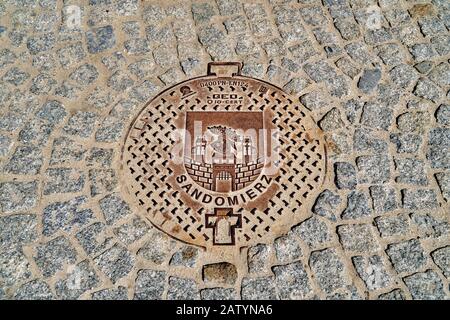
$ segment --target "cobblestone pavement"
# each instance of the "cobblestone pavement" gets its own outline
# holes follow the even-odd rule
[[[446,0],[422,1],[382,0],[256,0],[239,2],[235,0],[162,2],[130,0],[1,0],[0,11],[0,299],[256,299],[449,299],[450,268],[449,223],[450,173],[450,65],[450,3]],[[177,242],[155,228],[125,201],[120,186],[119,159],[125,133],[133,118],[150,98],[173,83],[204,74],[208,61],[243,61],[243,74],[276,83],[301,101],[325,133],[329,149],[327,184],[302,222],[273,242],[244,249],[241,263],[204,264],[208,255],[200,249]]]

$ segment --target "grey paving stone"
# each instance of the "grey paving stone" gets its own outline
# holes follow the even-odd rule
[[[65,110],[64,106],[59,101],[55,100],[50,100],[46,102],[45,102],[41,108],[36,112],[36,116],[46,120],[47,120],[50,124],[55,125],[61,122],[66,115],[67,113]]]
[[[86,158],[86,165],[89,167],[99,167],[108,168],[111,164],[112,163],[114,154],[113,153],[113,149],[100,148],[94,147],[89,152],[89,153]]]
[[[392,33],[391,33],[390,29],[389,29],[385,27],[381,27],[381,28],[374,29],[370,30],[370,28],[366,33],[364,39],[366,43],[373,45],[374,44],[379,44],[385,42],[387,42],[393,39]]]
[[[67,269],[69,270],[66,278],[56,281],[55,288],[56,292],[59,299],[68,300],[73,300],[77,299],[85,292],[93,289],[99,284],[100,280],[94,270],[90,265],[89,260],[85,260]]]
[[[99,291],[93,292],[91,296],[93,300],[116,300],[114,301],[121,300],[128,300],[128,293],[126,288],[122,286],[118,286],[117,288],[104,289]]]
[[[108,225],[113,223],[121,218],[126,216],[131,213],[128,204],[117,194],[112,194],[106,196],[99,200],[99,204],[104,216],[105,220]]]
[[[300,237],[304,241],[312,248],[317,248],[332,240],[331,232],[327,224],[318,217],[317,216],[313,216],[292,229],[292,232]]]
[[[135,286],[136,287],[134,295],[134,300],[152,300],[161,299],[164,291],[165,284],[166,272],[162,271],[150,270],[138,270]]]
[[[417,152],[420,147],[422,143],[422,139],[420,135],[407,133],[405,134],[391,134],[390,137],[390,141],[395,144],[397,152],[400,153],[413,153]]]
[[[181,249],[174,253],[174,254],[170,260],[169,264],[173,266],[175,266],[194,267],[196,263],[200,253],[198,248],[191,246],[186,245],[181,248]]]
[[[77,254],[73,246],[66,237],[60,236],[42,244],[38,245],[36,249],[36,253],[34,259],[37,265],[45,278],[52,276],[59,271],[67,271],[67,267],[74,264],[76,262]]]
[[[364,192],[357,191],[353,191],[347,195],[347,206],[343,212],[341,216],[342,219],[355,219],[362,218],[371,214],[372,214],[372,210],[369,204],[368,195]]]
[[[300,96],[300,100],[303,105],[310,110],[320,109],[321,108],[326,106],[327,105],[326,101],[321,93],[317,91],[313,91]]]
[[[435,264],[441,269],[444,275],[448,280],[450,277],[450,246],[445,246],[447,247],[440,248],[432,252],[431,255]]]
[[[120,52],[115,52],[111,54],[111,55],[103,57],[101,61],[102,61],[102,63],[108,70],[113,71],[118,70],[116,69],[122,68],[127,64],[127,60],[124,55]]]
[[[383,213],[388,212],[394,210],[398,207],[398,203],[396,198],[395,189],[389,187],[379,186],[371,186],[369,189],[373,207],[376,213]]]
[[[31,243],[37,239],[37,219],[36,215],[32,214],[14,214],[16,215],[0,216],[0,247],[5,247],[15,245],[19,245]]]
[[[356,128],[353,138],[353,148],[357,151],[372,151],[376,153],[387,152],[387,144],[384,140],[374,137],[376,131],[366,128]]]
[[[108,25],[103,27],[95,28],[86,32],[85,37],[86,35],[86,42],[89,53],[94,54],[104,51],[111,48],[115,45],[116,41],[114,31],[112,25]]]
[[[91,256],[95,256],[103,252],[113,244],[113,237],[108,232],[104,224],[100,222],[96,222],[86,227],[80,231],[76,234],[76,238],[87,254]]]
[[[400,175],[396,178],[396,182],[401,183],[417,185],[423,186],[428,184],[428,180],[425,172],[424,165],[424,161],[419,160],[411,158],[395,158],[395,164],[396,168]]]
[[[138,252],[138,256],[142,257],[147,260],[148,260],[157,265],[161,265],[162,264],[171,257],[171,251],[176,247],[176,241],[171,238],[165,234],[154,229],[152,233],[151,231],[146,243],[140,248]]]
[[[376,47],[376,51],[378,55],[386,65],[393,66],[399,65],[400,64],[405,60],[406,56],[403,47],[397,44],[393,43],[388,43],[390,44],[383,44]]]
[[[341,243],[345,251],[351,251],[362,254],[370,252],[374,252],[379,249],[380,246],[377,239],[375,238],[374,233],[371,226],[367,224],[350,224],[346,225],[342,225],[338,226],[337,231]]]
[[[445,299],[446,295],[442,281],[439,277],[435,272],[431,270],[426,271],[421,273],[417,273],[410,276],[404,278],[404,282],[405,282],[414,300],[441,300]]]
[[[348,285],[344,288],[338,290],[332,294],[327,295],[325,299],[328,300],[362,300],[362,297],[358,292],[355,286],[353,285]]]
[[[440,55],[442,56],[448,54],[450,51],[449,45],[450,41],[450,36],[446,35],[439,35],[431,38],[431,42],[435,51]]]
[[[272,269],[275,275],[275,281],[281,299],[285,300],[288,299],[290,300],[303,299],[312,292],[307,273],[304,267],[301,262],[295,262],[290,264],[285,265],[275,266]]]
[[[16,174],[29,175],[38,174],[40,170],[43,163],[43,159],[42,152],[38,147],[34,146],[18,146],[15,150],[12,156],[9,161],[5,166],[4,170],[9,173]]]
[[[334,108],[327,112],[324,116],[319,122],[319,125],[323,131],[330,131],[339,129],[343,127],[344,125],[339,109],[335,108]]]
[[[335,183],[338,189],[353,189],[355,188],[357,184],[356,171],[354,165],[351,164],[347,162],[337,162],[334,164],[335,178]]]
[[[350,58],[346,57],[342,57],[335,62],[336,66],[345,74],[351,78],[353,79],[354,78],[360,73],[361,69],[356,66],[351,60]]]
[[[277,259],[280,263],[284,263],[294,261],[298,259],[302,256],[302,251],[300,246],[296,238],[294,230],[284,235],[275,239],[274,244],[275,252]]]
[[[439,107],[436,111],[435,115],[437,122],[443,125],[450,125],[450,104],[443,104],[439,106]]]
[[[360,30],[357,23],[352,19],[345,19],[337,18],[334,23],[336,27],[339,31],[341,35],[344,40],[354,40],[358,38],[361,34]]]
[[[15,212],[31,209],[37,204],[38,200],[38,181],[31,181],[29,182],[4,182],[0,183],[0,203],[1,211],[6,213]]]
[[[167,16],[167,14],[164,7],[159,5],[152,4],[148,4],[143,7],[143,9],[142,16],[145,21],[148,21],[148,23],[158,23],[165,19]]]
[[[94,259],[94,263],[96,264],[98,269],[102,272],[114,283],[115,283],[120,279],[124,277],[130,273],[135,263],[135,258],[133,254],[125,248],[117,244],[112,247],[104,252]]]
[[[283,88],[288,93],[296,95],[296,94],[300,94],[303,90],[309,86],[310,82],[309,80],[301,78],[292,78],[288,83],[287,82]]]
[[[279,298],[276,293],[275,284],[275,279],[272,277],[262,277],[258,278],[245,278],[242,280],[241,293],[241,298],[245,300],[274,300]]]
[[[85,100],[89,106],[90,106],[96,109],[102,110],[106,108],[107,106],[111,104],[114,99],[114,97],[106,90],[104,88],[96,87],[86,98]]]
[[[410,66],[406,64],[402,64],[397,66],[390,70],[389,74],[392,80],[398,87],[403,88],[409,87],[411,85],[416,82],[419,76],[414,68],[415,67]]]
[[[78,84],[82,86],[84,86],[92,84],[98,78],[99,74],[96,67],[94,65],[90,64],[83,64],[73,71],[69,76],[70,79],[74,81]]]
[[[118,118],[113,116],[109,116],[104,119],[99,128],[95,133],[95,137],[96,141],[101,142],[114,142],[121,138],[122,132],[124,128],[124,123]]]
[[[271,248],[267,245],[263,244],[259,244],[249,248],[247,253],[248,269],[249,273],[255,273],[264,272],[268,270],[268,261],[270,254]]]
[[[153,81],[147,80],[136,86],[132,89],[132,93],[133,97],[142,102],[148,101],[152,97],[154,96],[161,87]],[[177,68],[171,68],[167,72],[160,76],[160,80],[168,85],[176,82],[183,78],[184,74]]]
[[[380,294],[378,297],[379,300],[406,300],[406,297],[404,293],[401,289],[395,289],[391,291],[383,294]]]
[[[31,281],[20,286],[14,294],[14,300],[51,300],[55,299],[55,297],[47,283],[41,280],[36,279],[36,280]]]
[[[272,40],[265,41],[262,45],[262,47],[266,53],[268,57],[272,58],[278,56],[285,55],[285,50],[283,42],[279,39],[270,39]]]
[[[54,33],[50,32],[51,33],[46,33],[41,35],[30,37],[27,41],[27,47],[31,54],[36,54],[40,52],[44,52],[52,49],[55,45],[56,40],[55,35]]]
[[[63,129],[66,134],[71,135],[78,136],[84,138],[88,137],[93,133],[95,123],[98,117],[97,113],[90,112],[78,111],[70,117],[67,123]]]
[[[407,209],[417,210],[418,209],[430,209],[437,208],[438,204],[435,191],[431,189],[419,189],[415,190],[403,189],[402,194],[403,207]]]
[[[418,20],[419,25],[422,32],[425,36],[434,36],[437,34],[445,33],[448,31],[447,30],[443,22],[441,21],[436,17],[426,17]]]
[[[439,63],[428,75],[430,80],[431,80],[438,85],[442,87],[444,87],[450,85],[450,67],[448,63]]]
[[[427,79],[421,78],[418,82],[414,90],[414,94],[419,97],[422,98],[430,100],[434,102],[437,102],[442,96],[442,90],[431,81]]]
[[[73,66],[82,61],[86,56],[86,54],[83,47],[81,42],[76,42],[78,43],[70,44],[62,48],[57,51],[58,60],[59,60],[61,66],[65,69],[67,69]]]
[[[0,68],[2,68],[7,65],[14,63],[14,62],[17,58],[16,54],[14,52],[7,48],[2,48],[4,49],[0,50]]]
[[[419,71],[421,74],[425,74],[427,73],[431,70],[433,66],[433,62],[429,61],[422,61],[414,66],[418,72]]]
[[[232,17],[224,21],[224,25],[228,33],[240,33],[245,32],[248,28],[246,20],[244,16],[240,15],[238,16]]]
[[[19,133],[18,139],[21,143],[29,145],[45,145],[48,141],[51,133],[53,129],[53,125],[50,124],[43,120],[39,118],[35,118],[26,123],[23,129]]]
[[[342,259],[337,253],[335,249],[329,249],[331,248],[312,252],[310,256],[309,263],[311,269],[315,275],[315,279],[321,289],[327,294],[331,293],[337,289],[344,287],[348,281],[345,275],[344,265],[341,259]]]
[[[55,91],[55,95],[61,97],[73,100],[79,97],[79,94],[82,89],[78,84],[73,84],[67,81],[63,81],[60,86],[56,87]]]
[[[114,229],[114,233],[118,239],[127,245],[137,241],[147,234],[150,228],[143,220],[135,216],[132,220]]]
[[[336,208],[341,204],[341,199],[339,195],[334,193],[327,189],[326,189],[318,196],[314,205],[312,209],[315,214],[322,216],[333,222],[337,221],[336,220],[336,214],[335,216]]]
[[[234,289],[230,288],[205,288],[200,291],[200,295],[202,300],[235,300],[237,299],[237,295]]]
[[[11,84],[18,86],[20,85],[27,80],[30,76],[28,73],[22,70],[17,67],[13,67],[10,69],[3,75],[2,80]]]
[[[139,38],[135,38],[125,41],[124,44],[125,50],[128,54],[133,55],[141,55],[148,54],[150,51],[150,43],[147,39]]]
[[[384,155],[371,155],[367,156],[360,156],[356,158],[356,162],[358,169],[358,183],[369,183],[374,184],[385,183],[389,181],[390,177],[390,162],[388,157]]]
[[[417,271],[424,267],[427,261],[427,257],[420,243],[417,239],[413,239],[397,243],[388,245],[386,252],[388,254],[395,269],[398,273],[407,272],[409,273]]]
[[[337,74],[334,69],[327,62],[323,61],[319,61],[319,62],[310,63],[306,63],[303,67],[305,71],[315,82],[319,82],[326,81],[332,78],[337,76]]]
[[[32,79],[31,87],[30,88],[30,92],[31,92],[37,95],[47,95],[50,93],[57,83],[57,82],[51,75],[43,73],[41,73]]]
[[[264,69],[263,65],[259,63],[252,62],[250,63],[246,63],[242,69],[242,74],[245,75],[252,77],[262,77],[264,73]]]
[[[369,102],[364,105],[362,114],[361,119],[362,124],[375,129],[386,130],[389,128],[392,123],[393,119],[393,113],[391,109],[385,105],[372,102]]]
[[[59,230],[67,231],[69,232],[74,227],[79,227],[88,224],[93,217],[93,213],[91,209],[82,209],[83,205],[85,205],[87,198],[83,196],[80,196],[65,202],[55,202],[45,207],[43,211],[42,222],[43,228],[42,233],[47,236],[51,236]]]
[[[384,216],[375,218],[375,223],[382,237],[400,236],[398,235],[406,236],[410,231],[410,222],[408,217],[405,213],[392,216]]]
[[[358,88],[363,92],[367,94],[374,90],[376,87],[381,78],[381,70],[377,69],[364,69],[363,73],[358,82]]]
[[[442,172],[440,173],[436,173],[435,176],[436,179],[442,194],[445,200],[450,201],[450,173],[448,172]]]
[[[118,178],[115,169],[89,169],[88,175],[90,182],[90,190],[91,196],[96,196],[96,195],[109,193],[115,189],[118,183]]]
[[[64,164],[81,161],[84,158],[86,151],[85,147],[81,144],[76,142],[72,139],[67,137],[58,137],[53,142],[53,146],[49,164],[51,165]]]
[[[412,55],[417,62],[419,62],[427,60],[432,60],[436,55],[436,53],[431,44],[425,43],[419,43],[421,44],[416,44],[409,48],[410,51]]]
[[[128,74],[124,72],[119,70],[120,71],[117,71],[113,74],[111,76],[108,80],[108,86],[115,90],[115,91],[122,92],[130,88],[134,85],[134,81]]]
[[[442,147],[446,147],[446,148],[450,147],[450,128],[434,128],[430,130],[429,135],[429,144],[432,145],[439,145]]]
[[[78,192],[82,190],[84,186],[85,180],[85,175],[83,171],[75,169],[69,168],[50,168],[46,170],[46,180],[43,191],[44,195],[48,195],[58,193],[67,193]]]
[[[201,23],[209,22],[212,17],[216,14],[216,10],[215,9],[211,4],[207,3],[193,3],[192,6],[192,11],[193,17],[196,23],[200,24]]]
[[[352,258],[352,261],[357,271],[358,275],[362,278],[366,285],[369,290],[377,290],[389,286],[392,282],[392,277],[388,273],[384,264],[380,256],[376,255],[367,257],[357,256]]]
[[[5,250],[1,250],[0,255],[0,278],[2,278],[2,287],[9,287],[17,283],[22,282],[28,280],[32,277],[31,268],[30,264],[21,249],[13,247]]]
[[[402,114],[397,117],[397,126],[400,131],[404,133],[423,133],[426,129],[430,122],[430,116],[428,112],[407,112]]]
[[[13,143],[10,137],[6,135],[0,135],[0,157],[6,156],[9,152],[10,151],[13,144]]]
[[[199,289],[198,291],[197,285],[194,280],[177,277],[169,277],[167,295],[167,299],[172,300],[199,300],[200,298]]]
[[[450,225],[447,220],[433,215],[432,213],[412,213],[410,216],[413,223],[416,227],[420,237],[425,238],[430,238],[428,237],[437,238],[447,235],[450,230]]]

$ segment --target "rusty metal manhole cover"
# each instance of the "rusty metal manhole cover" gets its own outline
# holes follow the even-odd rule
[[[326,169],[325,147],[323,136],[305,108],[279,88],[263,81],[240,75],[241,63],[209,63],[207,75],[182,82],[162,92],[147,104],[136,117],[126,137],[122,158],[122,176],[129,195],[143,214],[158,228],[176,239],[210,249],[238,248],[261,242],[271,241],[301,220],[310,208],[323,182]]]

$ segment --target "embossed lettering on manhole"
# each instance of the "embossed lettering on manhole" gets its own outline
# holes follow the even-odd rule
[[[322,133],[310,117],[306,109],[279,88],[263,81],[240,75],[241,63],[209,63],[207,76],[192,79],[176,85],[164,91],[147,104],[136,117],[126,137],[122,157],[122,177],[130,196],[140,210],[156,227],[179,240],[208,248],[237,248],[271,240],[286,231],[304,217],[318,193],[323,182],[326,169],[326,152]]]

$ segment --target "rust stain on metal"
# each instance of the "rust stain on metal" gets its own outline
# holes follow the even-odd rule
[[[124,143],[121,168],[126,187],[137,208],[160,230],[181,241],[211,249],[236,250],[256,243],[272,241],[284,228],[292,226],[305,217],[322,185],[326,169],[326,156],[324,136],[309,115],[308,111],[278,87],[258,79],[241,76],[241,63],[209,63],[207,75],[189,80],[173,86],[159,94],[144,107],[135,119]]]

